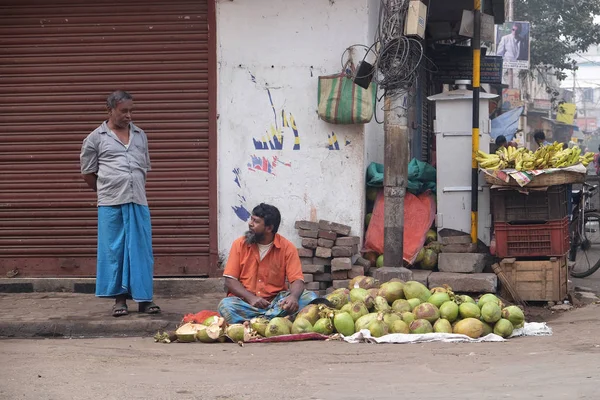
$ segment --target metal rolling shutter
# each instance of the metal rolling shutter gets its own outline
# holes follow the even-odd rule
[[[79,173],[79,151],[83,138],[106,118],[105,98],[114,89],[123,89],[133,93],[135,104],[134,122],[148,133],[153,170],[149,174],[147,188],[153,223],[155,275],[200,275],[212,273],[216,267],[216,175],[209,166],[215,162],[216,142],[209,115],[213,115],[214,87],[209,85],[209,75],[214,74],[214,46],[209,39],[209,17],[214,11],[214,4],[198,0],[77,0],[0,0],[0,275],[18,266],[21,276],[91,276],[95,275],[96,225],[95,194],[86,188]]]

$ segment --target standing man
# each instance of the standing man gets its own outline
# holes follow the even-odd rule
[[[497,51],[497,55],[502,56],[504,60],[509,61],[517,61],[521,54],[521,50],[522,42],[520,38],[521,29],[520,25],[515,23],[512,27],[511,33],[506,35],[502,37],[498,45]]]
[[[545,134],[543,130],[538,130],[534,132],[534,139],[538,147],[546,146],[552,144],[546,140]]]
[[[107,101],[108,119],[86,137],[83,143],[80,156],[81,172],[85,181],[91,189],[97,192],[98,204],[98,234],[96,296],[115,298],[112,315],[116,317],[129,314],[126,301],[129,297],[139,303],[139,312],[154,314],[160,312],[160,308],[153,302],[153,259],[150,215],[145,191],[146,175],[150,168],[147,138],[143,130],[132,123],[133,97],[127,92],[118,90],[108,96]]]
[[[277,233],[281,219],[279,210],[274,206],[262,203],[253,209],[248,231],[233,243],[223,275],[228,295],[218,306],[218,313],[230,324],[243,322],[261,316],[268,319],[294,314],[318,297],[315,293],[304,290],[304,279],[300,261],[296,247],[289,241]],[[286,278],[289,283],[289,292],[286,287]]]

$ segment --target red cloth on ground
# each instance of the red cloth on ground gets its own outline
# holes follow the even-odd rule
[[[194,314],[186,314],[183,318],[182,322],[184,323],[188,323],[188,322],[201,324],[202,323],[208,318],[212,316],[219,316],[219,313],[214,311],[204,310]]]

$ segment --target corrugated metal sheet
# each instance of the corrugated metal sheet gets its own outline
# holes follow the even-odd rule
[[[209,18],[214,18],[214,2],[195,0],[59,0],[51,2],[38,0],[0,0],[0,275],[18,266],[21,276],[89,276],[95,274],[96,231],[95,194],[87,189],[79,173],[79,151],[83,138],[106,118],[105,98],[114,89],[125,89],[133,94],[136,109],[133,120],[148,133],[153,170],[149,175],[147,187],[153,222],[156,275],[200,275],[214,272],[216,265],[216,189],[214,123],[209,116],[214,114],[214,84],[209,86],[209,75],[214,76],[215,45],[209,37]]]

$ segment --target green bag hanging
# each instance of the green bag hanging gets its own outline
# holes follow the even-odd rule
[[[353,83],[351,75],[346,73],[346,70],[349,65],[353,75],[354,71],[354,67],[352,63],[348,62],[340,74],[319,77],[318,90],[318,114],[321,119],[327,122],[335,124],[361,124],[368,123],[372,118],[376,102],[376,85],[373,81],[367,90]]]

